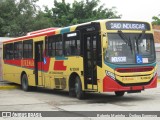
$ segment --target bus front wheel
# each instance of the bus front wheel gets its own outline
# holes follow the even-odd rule
[[[28,78],[26,74],[23,74],[21,82],[22,88],[24,91],[29,91]]]
[[[119,97],[124,96],[125,92],[123,91],[115,91],[115,95]]]
[[[84,99],[84,92],[82,90],[82,86],[80,78],[77,76],[75,79],[75,89],[76,97],[79,99]]]

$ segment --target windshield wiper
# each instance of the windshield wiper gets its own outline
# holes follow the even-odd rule
[[[128,45],[129,45],[128,39],[125,35],[121,30],[118,30],[118,34],[124,42]]]
[[[129,46],[130,46],[131,51],[133,54],[133,50],[132,43],[130,38],[131,37],[127,38],[124,33],[120,30],[118,30],[118,34],[125,43]]]
[[[138,36],[138,38],[135,37],[137,50],[139,54],[139,49],[138,45],[142,42],[142,38],[143,39],[145,35],[145,31],[141,31],[143,32]]]

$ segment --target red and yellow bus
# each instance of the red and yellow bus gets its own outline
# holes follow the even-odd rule
[[[32,32],[25,36],[12,39],[3,43],[3,79],[9,81],[20,84],[22,85],[22,89],[26,91],[30,89],[30,87],[42,87],[52,89],[56,89],[68,91],[70,96],[75,96],[80,99],[84,97],[84,92],[96,92],[100,93],[105,92],[114,92],[118,96],[123,96],[125,92],[134,93],[150,88],[155,88],[157,85],[157,77],[156,68],[157,70],[153,32],[151,24],[142,21],[106,20],[99,20],[71,26],[63,28],[53,28]]]

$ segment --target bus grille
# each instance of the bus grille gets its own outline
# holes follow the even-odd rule
[[[144,72],[151,71],[155,68],[153,67],[138,67],[134,68],[117,68],[116,71],[121,73],[125,73],[138,72]]]

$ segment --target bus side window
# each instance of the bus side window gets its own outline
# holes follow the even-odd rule
[[[49,36],[48,39],[48,56],[53,57],[55,56],[55,44],[54,37],[53,36]]]
[[[63,40],[64,38],[64,54],[67,56],[71,56],[80,55],[80,35],[79,31],[74,31],[76,32],[73,32],[65,33],[64,36]]]
[[[65,41],[65,55],[69,56],[72,55],[76,55],[76,51],[77,51],[75,44],[75,40],[71,40],[69,41]]]
[[[6,59],[6,45],[4,43],[3,48],[3,59]]]
[[[13,43],[9,43],[9,44],[4,45],[4,57],[6,60],[10,60],[14,58],[14,54]]]
[[[33,58],[33,40],[27,40],[23,42],[23,58]]]
[[[58,35],[53,35],[48,37],[48,41],[47,44],[48,42],[47,48],[48,46],[47,53],[48,51],[48,56],[51,57],[59,56],[63,55],[63,50],[62,39],[62,35],[60,34],[56,34]]]
[[[15,42],[14,45],[14,58],[17,59],[21,59],[22,57],[22,42]]]
[[[62,56],[63,54],[63,48],[62,41],[57,41],[56,44],[56,56]]]
[[[45,37],[45,51],[43,55],[46,56],[48,56],[48,37]]]

